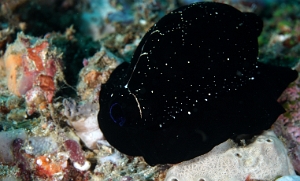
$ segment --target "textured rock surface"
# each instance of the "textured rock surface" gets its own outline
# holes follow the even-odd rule
[[[189,161],[183,162],[172,167],[168,172],[165,181],[206,181],[243,180],[249,179],[266,180],[271,180],[281,175],[291,175],[295,174],[294,170],[287,155],[287,151],[281,142],[272,131],[266,131],[263,135],[258,136],[254,142],[244,147],[238,147],[230,140],[227,141],[217,146],[207,154],[195,158]]]
[[[97,117],[97,113],[99,109],[99,108],[98,104],[90,102],[86,102],[81,105],[77,105],[74,99],[64,99],[63,104],[65,108],[63,113],[67,118],[68,116],[68,124],[74,128],[75,130],[76,135],[81,138],[81,139],[84,143],[89,149],[96,149],[97,147],[97,141],[102,140],[104,139],[103,135],[99,127]]]
[[[25,130],[23,129],[16,129],[18,130],[4,131],[0,132],[0,163],[9,163],[13,162],[13,156],[11,146],[14,140],[18,138],[22,139],[26,139],[27,135]]]
[[[280,115],[276,121],[272,126],[272,129],[277,136],[283,141],[285,145],[288,150],[288,154],[290,158],[296,172],[300,173],[300,81],[299,77],[293,82],[289,86],[282,94],[278,99],[278,102],[280,102],[286,110],[286,112]]]
[[[55,138],[49,137],[32,137],[28,138],[28,145],[25,150],[25,151],[27,154],[38,155],[42,155],[48,153],[53,153],[59,149],[58,147],[58,143],[56,142]]]

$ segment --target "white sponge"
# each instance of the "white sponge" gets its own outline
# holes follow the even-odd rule
[[[262,135],[258,136],[254,142],[244,147],[238,147],[233,141],[229,140],[215,147],[208,153],[185,162],[180,163],[171,167],[167,173],[165,181],[243,181],[248,179],[259,180],[272,180],[279,176],[288,175],[294,175],[295,173],[287,154],[287,151],[282,143],[272,131],[265,131]]]

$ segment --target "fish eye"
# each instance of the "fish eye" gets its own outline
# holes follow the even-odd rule
[[[115,103],[111,105],[110,110],[110,116],[113,121],[120,126],[123,126],[126,121],[126,120],[123,113],[122,108],[122,107],[119,103]]]

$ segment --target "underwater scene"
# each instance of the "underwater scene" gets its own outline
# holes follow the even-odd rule
[[[0,0],[0,181],[300,181],[300,0],[71,0]]]

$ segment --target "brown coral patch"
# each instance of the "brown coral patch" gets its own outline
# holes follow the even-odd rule
[[[41,53],[44,49],[48,48],[49,43],[45,41],[38,45],[32,48],[28,48],[27,50],[28,54],[28,57],[34,62],[36,70],[39,71],[40,71],[44,70],[43,61],[41,57]]]
[[[88,84],[88,87],[96,87],[101,81],[102,77],[100,76],[103,74],[97,71],[93,70],[89,72],[89,74],[88,72],[84,78],[85,83]]]
[[[37,79],[38,84],[41,89],[45,91],[54,91],[56,90],[54,80],[53,82],[53,77],[45,75],[39,75]]]

